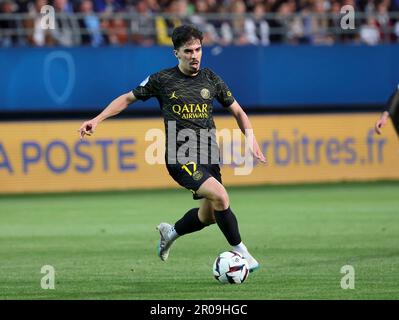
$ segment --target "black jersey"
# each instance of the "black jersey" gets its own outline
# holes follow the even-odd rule
[[[212,115],[213,107],[213,101],[215,97],[223,107],[228,107],[234,102],[234,98],[223,80],[208,68],[201,69],[196,76],[189,76],[182,73],[176,65],[176,67],[163,70],[148,77],[136,88],[132,91],[136,98],[144,101],[155,96],[159,102],[165,125],[166,139],[166,163],[171,164],[179,163],[184,164],[190,161],[203,164],[218,163],[219,159],[219,150],[216,141],[214,120]]]
[[[398,136],[399,134],[399,84],[392,94],[388,102],[387,106],[384,106],[384,111],[386,111],[388,105],[388,111],[391,117],[392,122],[397,133]]]

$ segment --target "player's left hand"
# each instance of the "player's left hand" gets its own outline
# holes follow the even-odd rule
[[[254,138],[253,149],[253,154],[255,158],[262,162],[262,163],[267,164],[267,161],[258,144],[256,140]]]

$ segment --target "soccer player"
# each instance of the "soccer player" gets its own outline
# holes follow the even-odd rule
[[[159,101],[164,120],[167,137],[166,142],[166,152],[165,156],[167,169],[171,177],[179,184],[192,192],[195,200],[200,199],[200,206],[189,210],[173,225],[166,223],[160,223],[157,228],[160,233],[160,239],[158,247],[158,256],[164,261],[168,259],[171,246],[176,239],[184,235],[198,231],[211,224],[216,223],[233,249],[243,255],[247,260],[251,271],[258,268],[259,264],[249,252],[241,239],[237,219],[230,206],[228,194],[222,183],[219,162],[219,152],[214,131],[215,127],[212,115],[213,106],[212,101],[216,98],[222,106],[229,110],[235,118],[238,125],[243,133],[248,129],[253,142],[252,152],[255,158],[264,163],[267,163],[253,134],[251,123],[245,113],[221,78],[208,68],[200,68],[202,53],[202,33],[193,26],[184,25],[173,29],[172,40],[174,47],[174,54],[178,60],[178,65],[158,72],[149,76],[135,89],[118,97],[107,106],[97,117],[83,123],[79,130],[81,137],[92,134],[99,123],[104,120],[117,114],[139,99],[144,101],[155,96]],[[183,130],[193,134],[182,141],[175,138],[169,142],[170,138],[169,130],[175,126],[176,137]],[[188,152],[181,153],[181,148],[188,146]],[[204,135],[204,129],[212,134]]]
[[[393,124],[398,136],[399,136],[399,84],[398,86],[391,96],[387,104],[387,110],[385,110],[375,124],[375,130],[377,134],[381,134],[381,130],[387,123],[390,116]]]

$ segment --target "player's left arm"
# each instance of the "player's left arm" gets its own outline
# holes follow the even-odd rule
[[[247,115],[237,101],[234,101],[228,108],[228,109],[232,114],[236,120],[237,123],[242,132],[248,137],[248,133],[252,136],[253,140],[253,149],[252,151],[255,157],[259,160],[264,163],[267,163],[266,159],[262,152],[260,148],[253,132],[253,128],[251,123]]]

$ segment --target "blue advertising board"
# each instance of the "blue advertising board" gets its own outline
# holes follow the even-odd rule
[[[209,67],[221,76],[228,85],[236,98],[245,108],[268,107],[280,108],[302,106],[321,106],[354,105],[358,106],[384,104],[392,91],[399,82],[399,45],[384,45],[372,47],[361,45],[307,46],[282,46],[204,47],[202,67]],[[86,47],[70,48],[0,48],[0,111],[26,111],[30,110],[49,111],[67,111],[100,110],[116,97],[134,88],[150,74],[177,64],[171,47],[138,47],[129,46],[93,48]],[[151,99],[144,103],[140,102],[133,107],[142,110],[153,110],[159,108],[156,99]]]

